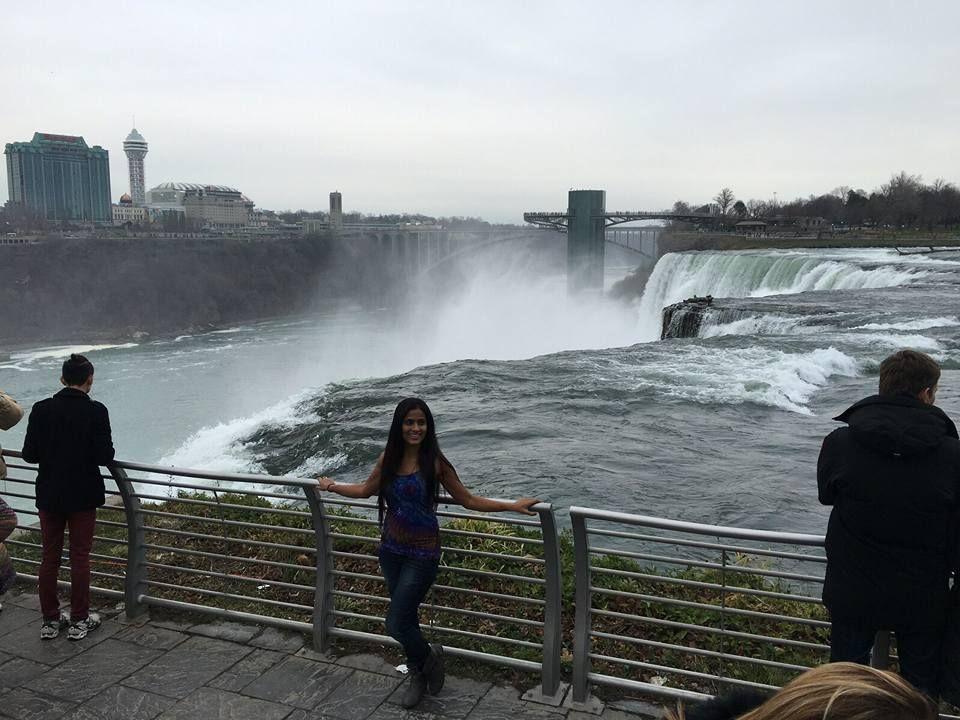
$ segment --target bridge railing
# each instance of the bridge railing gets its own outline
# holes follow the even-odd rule
[[[575,548],[575,621],[573,655],[572,697],[575,702],[588,702],[590,685],[604,685],[672,699],[696,699],[713,695],[731,686],[776,689],[805,669],[829,661],[829,621],[820,597],[826,560],[823,552],[824,536],[725,527],[577,507],[570,508]],[[879,633],[874,650],[875,666],[886,668],[888,633]]]
[[[188,611],[312,634],[315,649],[325,651],[333,638],[396,644],[384,634],[384,617],[389,600],[376,555],[377,535],[376,504],[321,495],[315,481],[300,478],[218,473],[118,461],[106,476],[108,503],[98,510],[91,564],[91,590],[125,601],[127,615],[136,617],[149,607]],[[439,510],[443,551],[438,578],[421,608],[421,620],[432,639],[442,642],[451,655],[537,673],[541,676],[540,694],[550,698],[560,691],[561,583],[558,538],[552,505],[540,502],[531,518],[469,513],[451,509],[447,498]],[[14,451],[4,450],[9,472],[3,496],[18,500],[19,530],[7,543],[23,578],[35,581],[41,549],[36,509],[21,509],[35,498],[36,469]],[[61,567],[61,585],[67,585],[69,562]]]

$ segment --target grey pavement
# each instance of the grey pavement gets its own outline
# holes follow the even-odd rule
[[[54,641],[39,640],[40,618],[36,593],[25,590],[6,595],[0,615],[0,717],[21,720],[105,720],[115,718],[125,720],[221,719],[228,720],[513,720],[530,717],[543,720],[641,720],[658,714],[653,706],[631,701],[609,703],[599,715],[564,706],[556,707],[524,700],[520,689],[450,675],[438,696],[427,696],[415,710],[406,711],[399,706],[404,678],[392,664],[401,661],[395,650],[371,646],[371,653],[323,656],[310,649],[307,636],[251,625],[205,619],[150,620],[134,625],[126,621],[119,608],[99,608],[104,624],[81,642],[68,642],[64,633]]]

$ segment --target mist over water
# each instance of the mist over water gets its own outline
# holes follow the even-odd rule
[[[833,426],[830,417],[875,388],[878,362],[895,347],[911,346],[933,353],[946,367],[939,403],[949,412],[960,410],[957,290],[960,283],[960,256],[902,258],[886,250],[699,253],[668,254],[658,263],[643,298],[628,304],[597,297],[568,298],[564,276],[534,264],[484,261],[461,270],[462,281],[443,291],[431,281],[414,281],[406,298],[380,310],[343,309],[336,313],[229,328],[200,335],[84,348],[98,368],[94,395],[110,406],[119,457],[185,467],[304,475],[333,474],[345,482],[364,478],[381,448],[395,403],[406,394],[425,397],[437,417],[443,447],[471,489],[501,497],[536,494],[562,505],[581,504],[695,520],[821,532],[826,512],[816,504],[814,472],[820,440]],[[59,365],[70,347],[28,349],[0,359],[0,387],[29,404],[55,391]],[[709,316],[698,338],[659,341],[661,307],[694,294],[711,294],[735,314]],[[20,447],[23,424],[0,437],[6,447]]]

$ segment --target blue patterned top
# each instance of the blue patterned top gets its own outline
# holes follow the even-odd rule
[[[384,497],[387,508],[382,531],[381,547],[396,554],[412,557],[431,559],[440,558],[439,526],[435,510],[433,497],[429,494],[425,483],[417,472],[409,475],[397,475],[384,492]]]

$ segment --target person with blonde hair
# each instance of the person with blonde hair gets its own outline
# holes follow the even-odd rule
[[[937,720],[938,714],[937,707],[930,698],[917,690],[907,681],[897,674],[850,662],[840,662],[820,666],[807,671],[793,680],[775,694],[751,709],[742,707],[732,712],[724,697],[686,708],[682,706],[666,711],[665,720]]]

